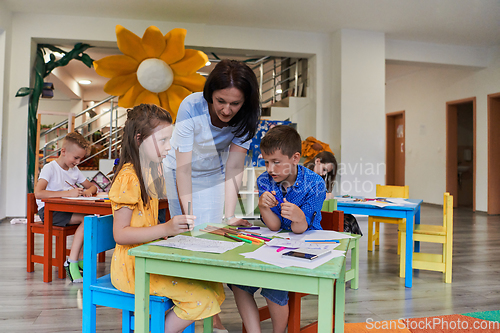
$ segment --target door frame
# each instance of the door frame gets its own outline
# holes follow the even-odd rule
[[[476,157],[477,153],[476,146],[477,141],[476,128],[476,96],[463,99],[446,102],[446,191],[455,197],[453,206],[458,208],[458,199],[457,195],[458,191],[458,171],[457,167],[458,161],[457,151],[458,147],[457,132],[458,119],[457,110],[458,105],[472,102],[473,116],[473,204],[472,211],[476,212]]]
[[[500,122],[500,112],[494,110],[492,101],[496,100],[500,102],[500,93],[496,93],[487,95],[487,116],[488,128],[487,126],[488,134],[488,186],[487,190],[488,195],[487,204],[487,214],[500,214],[500,173],[496,172],[495,168],[498,168],[498,164],[500,160],[500,154],[494,152],[500,151],[500,140],[494,140],[499,135],[494,135],[494,124]]]
[[[393,136],[394,130],[395,132],[394,119],[396,117],[402,115],[403,120],[404,132],[404,150],[405,154],[403,156],[403,175],[404,185],[406,184],[405,177],[406,155],[406,131],[405,110],[387,113],[386,114],[386,171],[385,182],[387,186],[389,180],[390,181],[394,182],[395,171],[394,168],[394,159],[395,141]]]

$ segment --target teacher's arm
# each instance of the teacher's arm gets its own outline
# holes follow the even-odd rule
[[[180,202],[181,208],[184,215],[188,213],[188,202],[192,202],[192,170],[191,166],[192,158],[192,151],[186,152],[180,152],[176,149],[176,161],[177,165],[176,170],[176,182],[178,195]],[[189,212],[191,214],[193,213]]]
[[[228,159],[226,164],[225,195],[225,217],[235,216],[235,209],[238,197],[238,194],[243,175],[245,157],[248,150],[233,143],[230,146]],[[245,220],[236,218],[233,218],[226,222],[231,225],[240,225],[249,226],[252,224]]]

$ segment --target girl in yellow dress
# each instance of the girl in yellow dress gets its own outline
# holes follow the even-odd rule
[[[111,277],[113,285],[122,292],[135,293],[135,273],[134,258],[128,255],[129,249],[160,238],[166,238],[193,229],[195,216],[191,215],[179,215],[162,224],[158,224],[158,198],[166,198],[161,162],[170,148],[170,140],[172,133],[172,118],[166,110],[151,104],[141,104],[128,111],[124,130],[120,161],[109,193],[114,217],[113,234],[117,244],[114,253],[111,265]],[[150,278],[150,294],[171,298],[175,305],[166,315],[165,332],[181,332],[195,320],[210,317],[220,312],[220,306],[225,298],[222,284],[153,274]]]

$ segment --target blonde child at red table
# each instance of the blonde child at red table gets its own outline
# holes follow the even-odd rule
[[[60,155],[57,159],[47,164],[42,169],[34,193],[37,200],[38,209],[38,213],[43,222],[44,218],[44,203],[40,199],[53,198],[68,197],[91,196],[97,192],[97,187],[90,182],[81,172],[77,166],[80,162],[89,152],[90,145],[80,133],[73,132],[66,135],[63,141]],[[84,282],[80,270],[83,266],[83,226],[84,214],[73,213],[69,212],[53,212],[52,223],[55,226],[62,226],[79,224],[74,236],[68,260],[64,264],[68,276],[72,282],[77,283]],[[76,184],[81,184],[84,188],[77,187]]]

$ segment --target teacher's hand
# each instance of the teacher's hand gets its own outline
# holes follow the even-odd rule
[[[235,226],[252,226],[252,224],[246,220],[236,217],[233,218],[227,222],[228,225]]]

